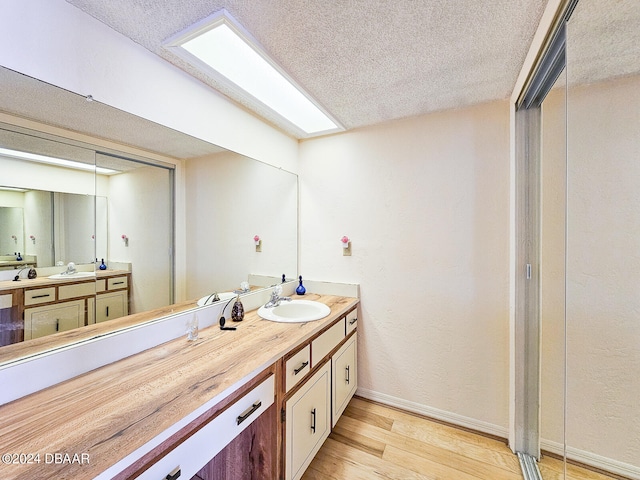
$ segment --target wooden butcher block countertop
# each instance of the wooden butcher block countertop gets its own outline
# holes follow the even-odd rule
[[[75,277],[71,276],[67,278],[60,278],[52,279],[47,276],[39,276],[34,279],[23,278],[27,275],[23,272],[21,279],[17,282],[9,280],[0,281],[0,291],[14,290],[20,288],[36,288],[69,283],[76,283],[94,281],[101,279],[101,278],[128,274],[131,272],[124,270],[96,270],[94,276]],[[16,275],[19,270],[15,270]]]
[[[243,322],[235,324],[237,331],[222,331],[217,326],[201,329],[197,341],[191,342],[182,337],[74,378],[0,407],[0,473],[1,479],[92,479],[141,447],[208,402],[222,400],[254,375],[271,365],[285,354],[358,304],[357,298],[309,294],[304,299],[321,301],[331,308],[330,315],[321,320],[304,323],[279,323],[262,320],[255,310],[246,314]],[[31,455],[40,454],[40,462],[14,466],[15,454]],[[55,464],[55,453],[69,454],[65,464]],[[30,458],[24,457],[16,460],[26,462]]]

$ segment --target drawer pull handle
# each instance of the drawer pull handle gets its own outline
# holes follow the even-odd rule
[[[181,475],[181,470],[179,466],[166,475],[165,480],[177,480]]]
[[[34,299],[39,298],[45,298],[50,296],[50,294],[43,294],[39,295],[35,295],[31,297]]]
[[[113,286],[114,285],[124,284],[124,281],[121,281],[117,282],[113,282]]]
[[[308,364],[309,366],[309,361],[304,361],[299,368],[294,369],[294,375],[296,375],[302,371]]]
[[[109,317],[109,306],[106,306],[106,315],[104,316]]]
[[[316,431],[316,408],[313,408],[311,412],[312,418],[311,430],[314,435]]]
[[[346,366],[346,384],[349,384],[350,382],[350,366]]]
[[[357,317],[354,318],[349,321],[349,325],[352,325],[357,322]]]
[[[239,425],[255,412],[257,410],[261,407],[262,403],[263,402],[260,401],[256,402],[247,410],[244,413],[237,417],[237,425]]]
[[[59,330],[59,319],[56,319],[56,329],[55,329],[57,333]]]

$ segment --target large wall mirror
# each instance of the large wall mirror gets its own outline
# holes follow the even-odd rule
[[[128,275],[128,304],[124,314],[136,314],[179,303],[186,308],[196,307],[198,300],[214,292],[234,291],[253,278],[293,278],[297,273],[297,218],[298,184],[296,175],[145,120],[0,67],[0,80],[4,86],[0,97],[0,164],[3,174],[0,183],[0,364],[3,351],[34,341],[15,328],[16,301],[9,299],[7,292],[30,288],[46,288],[54,278],[67,272],[71,261],[78,272],[87,272],[87,279],[61,278],[62,283],[86,285],[92,281],[94,298],[85,299],[87,312],[79,328],[99,321],[101,304],[101,275],[115,272]],[[50,125],[98,139],[96,144],[69,138],[32,125]],[[176,254],[185,256],[186,275],[182,285],[175,285]],[[185,212],[175,212],[176,191],[184,188]],[[175,164],[182,165],[184,185],[176,185]],[[176,215],[184,217],[185,231],[176,231]],[[71,160],[70,166],[48,163],[48,158]],[[31,308],[39,315],[51,302]],[[176,252],[176,239],[185,246],[185,252]],[[35,269],[37,279],[28,279],[31,268]],[[262,238],[258,249],[254,238],[255,234]],[[107,270],[99,270],[103,260]],[[254,284],[253,289],[269,286]],[[172,159],[167,163],[157,158]],[[97,277],[88,277],[94,271]]]

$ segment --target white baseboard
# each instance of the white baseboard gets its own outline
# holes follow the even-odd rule
[[[640,467],[595,454],[590,452],[567,446],[566,453],[567,458],[583,464],[626,477],[635,480],[640,480]],[[564,445],[557,442],[541,439],[541,449],[560,456],[564,456]]]
[[[507,439],[508,435],[508,429],[504,427],[450,412],[409,401],[396,397],[362,388],[358,387],[356,394],[364,398],[414,413],[426,416],[458,426],[466,428]]]

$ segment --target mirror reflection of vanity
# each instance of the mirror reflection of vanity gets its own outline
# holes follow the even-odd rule
[[[10,71],[1,68],[0,77],[11,95],[0,95],[0,148],[74,161],[73,168],[21,157],[11,153],[0,154],[0,238],[0,254],[7,253],[8,264],[0,266],[0,338],[2,346],[30,336],[16,331],[15,322],[23,322],[26,287],[54,288],[57,303],[61,291],[68,291],[65,302],[81,300],[80,327],[95,324],[110,278],[127,278],[125,314],[139,314],[179,303],[192,308],[198,298],[214,292],[232,291],[251,278],[267,279],[252,285],[252,289],[269,286],[284,273],[289,279],[297,274],[297,175],[225,150],[180,133]],[[71,261],[80,272],[95,272],[97,277],[50,279],[66,270]],[[26,267],[34,266],[39,278],[28,280]],[[49,106],[53,101],[64,113],[56,116]],[[49,128],[45,123],[73,131],[68,137],[56,128]],[[11,342],[6,341],[6,331],[13,330]],[[253,235],[263,238],[258,249]],[[176,198],[176,191],[183,190],[184,198]],[[20,282],[11,281],[20,271]],[[104,258],[106,270],[98,269]],[[182,182],[183,189],[176,189],[176,182]],[[22,261],[12,258],[19,251]],[[52,299],[43,306],[54,306]]]
[[[77,263],[92,263],[94,258],[107,258],[107,198],[90,195],[45,191],[8,187],[0,185],[0,262],[0,270],[15,269],[23,266],[48,267],[56,265],[56,258],[60,263],[66,258]],[[10,204],[19,204],[21,207],[11,207]],[[29,229],[29,235],[24,233]]]

